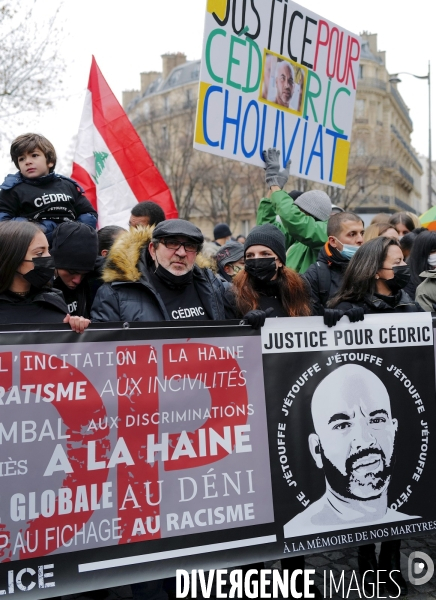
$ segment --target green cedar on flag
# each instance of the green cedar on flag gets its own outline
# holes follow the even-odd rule
[[[85,194],[99,214],[99,227],[116,224],[127,228],[131,209],[137,202],[151,200],[160,205],[168,218],[178,218],[178,213],[170,191],[120,104],[109,87],[93,56],[85,102],[79,129],[71,177],[85,189]]]

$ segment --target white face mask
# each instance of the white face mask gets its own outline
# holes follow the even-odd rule
[[[433,253],[429,255],[428,259],[428,263],[432,268],[433,270],[436,266],[436,253]]]

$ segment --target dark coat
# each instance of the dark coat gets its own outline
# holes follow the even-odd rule
[[[346,311],[352,308],[359,307],[363,307],[365,314],[394,313],[403,313],[424,312],[420,305],[414,301],[401,289],[395,296],[383,296],[375,293],[373,296],[367,295],[362,301],[356,302],[341,302],[333,308]]]
[[[344,273],[349,263],[349,260],[341,256],[339,252],[332,250],[327,242],[320,251],[316,262],[309,267],[303,275],[308,282],[311,288],[312,311],[313,315],[323,315],[327,303],[337,292],[342,282]]]
[[[171,321],[170,317],[162,299],[153,284],[146,258],[146,248],[151,238],[151,231],[147,228],[131,230],[119,236],[113,246],[107,259],[102,278],[105,282],[98,290],[91,311],[91,318],[93,322],[120,321],[124,322],[143,321]],[[193,271],[193,283],[207,315],[213,320],[223,320],[234,317],[230,306],[225,298],[225,288],[209,268],[200,267],[196,264]]]
[[[39,290],[32,288],[28,297],[23,298],[9,292],[0,293],[0,323],[4,324],[57,323],[62,323],[68,312],[68,308],[61,292],[55,289],[45,287]]]
[[[19,217],[30,220],[39,221],[46,219],[58,222],[66,220],[76,220],[80,215],[89,214],[97,217],[97,213],[74,181],[66,177],[53,173],[47,176],[31,180],[23,178],[19,173],[15,175],[9,175],[0,187],[0,208],[1,220],[7,220]]]

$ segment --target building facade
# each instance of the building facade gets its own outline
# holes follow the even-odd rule
[[[389,81],[391,77],[387,70],[385,53],[377,50],[377,35],[365,33],[361,34],[363,40],[356,97],[347,188],[342,194],[344,200],[342,204],[349,202],[351,207],[362,212],[392,212],[403,210],[420,213],[421,209],[421,179],[423,172],[423,166],[411,144],[411,136],[413,125],[408,109],[397,89],[397,84]]]
[[[421,193],[422,197],[421,206],[421,214],[427,211],[429,207],[429,162],[428,157],[420,154],[419,158],[423,167],[423,173],[421,179]],[[431,204],[432,206],[436,205],[436,161],[432,161],[431,178]]]
[[[162,55],[162,71],[141,73],[141,90],[123,91],[123,106],[171,190],[181,217],[192,219],[210,238],[215,223],[227,221],[235,234],[246,233],[254,226],[258,202],[264,193],[264,171],[256,167],[206,154],[193,149],[193,140],[200,68],[200,60],[187,62],[184,53]],[[290,178],[289,189],[305,190],[316,187],[326,190],[336,205],[362,213],[391,212],[402,210],[421,213],[421,181],[423,167],[410,143],[413,126],[408,109],[386,69],[385,54],[377,49],[377,34],[362,33],[363,39],[346,190],[322,186],[302,179]]]

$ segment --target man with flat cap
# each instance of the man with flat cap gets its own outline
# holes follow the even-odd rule
[[[210,269],[201,267],[201,258],[200,253],[204,239],[201,231],[193,223],[180,219],[170,219],[160,223],[154,228],[132,229],[118,237],[108,256],[102,277],[105,283],[98,291],[93,305],[91,317],[94,322],[117,321],[157,321],[222,320],[235,317],[225,299],[223,285]]]

